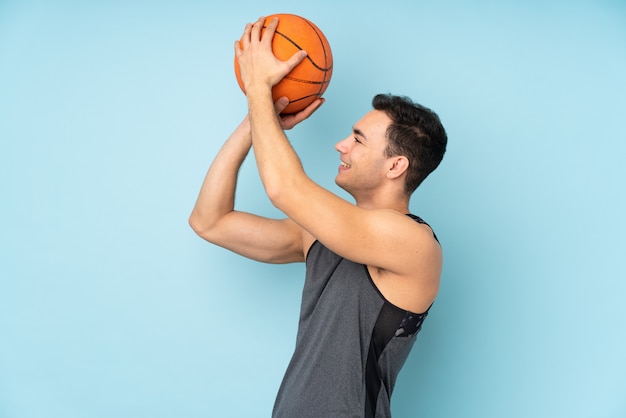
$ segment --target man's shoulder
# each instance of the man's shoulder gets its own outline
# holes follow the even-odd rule
[[[411,213],[407,213],[406,216],[413,220],[420,226],[420,230],[426,233],[427,237],[431,237],[438,243],[439,241],[435,232],[431,225],[424,220],[424,219],[417,215]]]

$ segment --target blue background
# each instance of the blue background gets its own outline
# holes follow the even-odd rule
[[[414,195],[411,208],[433,225],[444,246],[445,260],[441,291],[410,358],[400,376],[392,404],[395,417],[533,418],[626,417],[625,253],[626,5],[622,0],[554,1],[327,1],[305,2],[113,1],[109,2],[2,0],[0,12],[0,418],[145,417],[267,417],[294,343],[304,267],[257,264],[204,242],[186,225],[203,177],[218,148],[246,112],[245,100],[234,79],[232,46],[246,23],[263,14],[286,12],[306,16],[323,30],[332,44],[336,67],[324,107],[289,134],[310,176],[333,191],[338,156],[332,145],[349,134],[352,124],[370,109],[371,96],[382,91],[407,95],[439,112],[449,134],[449,150],[441,166]],[[281,216],[266,200],[252,160],[243,166],[237,207],[269,216]]]

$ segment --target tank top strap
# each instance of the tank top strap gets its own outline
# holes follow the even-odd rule
[[[430,228],[433,233],[434,238],[439,242],[439,241],[434,231],[431,226],[420,217],[416,215],[409,213],[408,212],[407,216],[411,218],[417,222],[421,224],[427,225]]]

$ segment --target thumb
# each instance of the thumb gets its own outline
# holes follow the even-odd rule
[[[279,114],[286,108],[289,103],[289,99],[286,97],[280,97],[275,103],[275,109],[277,114]]]
[[[307,58],[307,52],[304,50],[300,50],[292,55],[287,62],[288,65],[290,69],[292,69],[296,67],[299,63],[303,61],[306,56]]]

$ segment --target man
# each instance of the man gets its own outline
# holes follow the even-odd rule
[[[409,214],[409,196],[426,176],[437,167],[445,152],[446,134],[437,116],[430,110],[399,96],[379,95],[373,99],[374,108],[353,126],[352,134],[335,146],[341,158],[336,183],[354,197],[356,204],[348,202],[314,183],[305,173],[284,132],[310,116],[324,101],[320,99],[296,115],[278,116],[288,103],[285,97],[272,103],[271,88],[307,55],[301,51],[285,62],[277,60],[271,50],[271,41],[278,22],[273,20],[261,36],[264,18],[245,27],[241,45],[237,41],[235,49],[247,95],[249,113],[225,143],[209,169],[190,219],[191,227],[204,239],[255,260],[271,263],[306,262],[306,274],[296,348],[280,388],[273,411],[274,417],[390,417],[390,398],[397,375],[407,357],[422,323],[438,291],[442,260],[441,248],[432,230],[420,218]],[[259,173],[270,201],[287,216],[281,220],[270,219],[234,210],[234,199],[238,170],[252,146]]]

